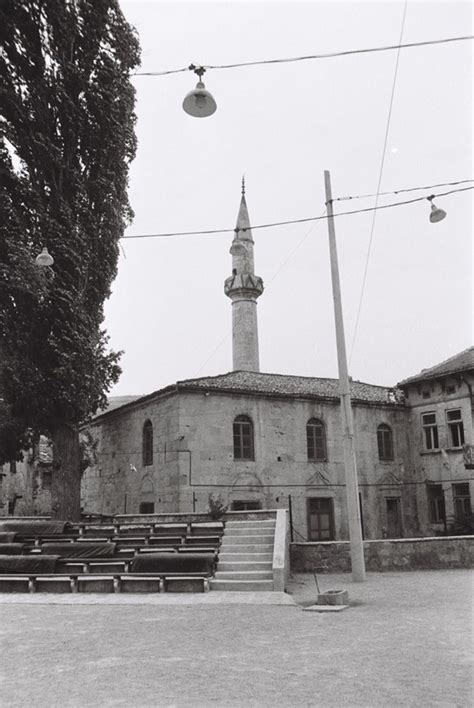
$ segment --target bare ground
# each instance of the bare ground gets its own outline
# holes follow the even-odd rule
[[[302,606],[316,602],[317,590],[312,575],[293,575],[289,589],[298,605],[238,604],[147,604],[131,605],[118,602],[82,604],[51,604],[51,600],[30,596],[34,602],[0,596],[0,705],[7,707],[65,707],[128,706],[142,708],[157,706],[405,706],[457,706],[464,708],[473,704],[472,657],[472,573],[465,570],[369,574],[367,583],[353,584],[349,575],[319,575],[320,590],[349,589],[351,608],[333,615],[302,611]]]

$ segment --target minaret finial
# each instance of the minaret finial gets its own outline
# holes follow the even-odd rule
[[[245,173],[242,177],[242,186],[241,188],[242,192],[242,196],[245,196]]]

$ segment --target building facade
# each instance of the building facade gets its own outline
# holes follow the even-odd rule
[[[400,382],[399,386],[404,391],[407,410],[407,426],[412,453],[412,465],[415,477],[421,482],[417,486],[417,494],[422,520],[421,528],[424,535],[449,532],[456,533],[474,532],[471,500],[474,489],[472,485],[474,465],[474,441],[473,426],[474,348],[470,348],[438,365],[424,370],[417,375]]]
[[[83,476],[83,505],[88,512],[131,513],[207,511],[209,494],[220,497],[233,509],[291,507],[295,540],[327,540],[348,538],[338,380],[276,375],[239,371],[219,376],[183,381],[97,417],[88,430],[95,441],[95,463]],[[467,533],[470,529],[473,466],[468,463],[473,441],[471,382],[474,376],[474,348],[450,360],[451,371],[443,382],[438,366],[432,375],[422,371],[422,385],[415,376],[393,389],[356,382],[351,383],[362,524],[365,538],[426,536],[447,533]],[[454,371],[460,361],[469,365],[461,374]],[[431,392],[429,402],[426,396],[427,387]],[[436,412],[436,428],[431,417]]]

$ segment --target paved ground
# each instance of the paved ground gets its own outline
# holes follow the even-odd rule
[[[319,576],[321,590],[348,588],[352,607],[338,614],[303,612],[301,606],[316,600],[316,588],[312,576],[294,576],[289,589],[298,604],[270,605],[263,596],[241,605],[238,597],[182,605],[181,599],[145,601],[137,605],[126,604],[119,596],[97,603],[94,597],[73,599],[73,604],[46,604],[49,599],[36,596],[0,596],[0,705],[43,708],[125,706],[136,708],[160,706],[361,706],[378,708],[383,706],[464,707],[472,706],[472,574],[465,570],[402,573],[369,574],[367,583],[353,585],[348,575]]]

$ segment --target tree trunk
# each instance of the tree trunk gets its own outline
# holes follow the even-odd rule
[[[53,452],[53,465],[51,494],[52,498],[52,508],[51,515],[53,519],[80,521],[80,489],[81,481],[79,435],[78,429],[72,425],[63,424],[54,429],[51,433]]]

